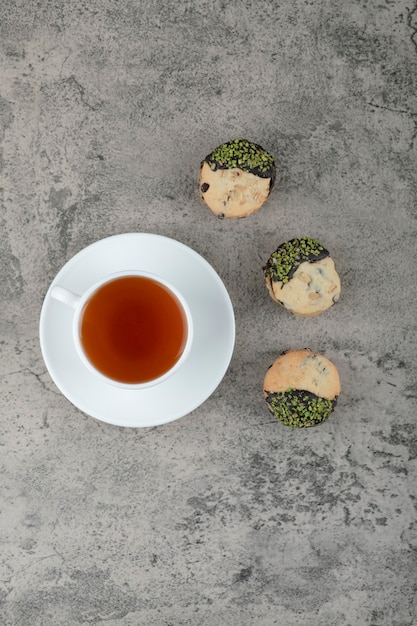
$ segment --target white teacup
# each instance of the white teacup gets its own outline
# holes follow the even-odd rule
[[[174,286],[164,279],[151,273],[142,271],[122,271],[106,277],[92,286],[82,295],[76,294],[58,285],[54,285],[51,290],[51,297],[74,309],[73,324],[73,339],[78,355],[87,368],[106,383],[126,389],[143,389],[163,382],[175,373],[184,363],[189,355],[193,339],[193,323],[189,307],[183,296]]]

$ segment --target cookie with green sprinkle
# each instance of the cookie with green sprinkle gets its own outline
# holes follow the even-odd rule
[[[203,160],[200,169],[200,196],[216,216],[220,218],[239,218],[244,217],[258,210],[270,195],[276,176],[276,169],[273,156],[259,145],[242,138],[238,138],[220,145]]]
[[[264,395],[268,408],[275,418],[286,426],[300,428],[315,426],[326,420],[334,410],[340,393],[340,379],[337,369],[333,363],[325,357],[316,353],[309,349],[293,350],[285,352],[278,357],[266,372],[263,385]]]
[[[266,286],[273,300],[295,315],[304,316],[314,316],[328,309],[339,300],[341,291],[340,279],[336,271],[334,263],[327,249],[318,241],[310,237],[302,237],[287,241],[279,246],[271,255],[263,268]]]

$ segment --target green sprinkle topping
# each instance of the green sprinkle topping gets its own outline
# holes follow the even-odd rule
[[[295,428],[301,428],[315,426],[321,423],[327,419],[333,411],[336,404],[337,398],[333,400],[328,400],[315,395],[310,392],[289,388],[283,392],[267,392],[266,401],[269,409],[276,419],[287,426]]]
[[[315,239],[308,237],[293,239],[282,244],[271,255],[263,269],[266,278],[284,283],[288,282],[300,264],[306,261],[313,262],[329,256],[329,252]]]
[[[223,144],[218,147],[209,155],[205,159],[212,170],[221,169],[228,169],[239,168],[246,171],[255,172],[259,175],[265,177],[272,177],[275,170],[275,165],[273,156],[266,151],[260,146],[247,140],[240,138],[234,140]]]

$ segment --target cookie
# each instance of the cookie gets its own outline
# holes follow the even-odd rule
[[[202,199],[218,218],[241,218],[257,211],[269,196],[274,185],[276,174],[276,169],[273,156],[266,151],[261,146],[244,139],[239,138],[221,145],[205,158],[201,164],[200,173],[200,194]]]
[[[325,357],[316,353],[309,349],[285,351],[274,362],[267,371],[264,380],[264,395],[268,408],[275,418],[287,426],[300,428],[315,426],[326,420],[335,408],[340,391],[340,380],[338,371],[334,364]]]
[[[309,237],[296,238],[282,244],[271,255],[263,268],[266,285],[273,300],[295,315],[302,316],[314,316],[328,309],[339,300],[341,291],[340,279],[335,269],[335,265],[328,251],[316,240]]]

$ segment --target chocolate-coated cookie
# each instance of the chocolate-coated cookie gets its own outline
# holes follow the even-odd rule
[[[339,300],[341,291],[340,279],[335,269],[334,263],[328,251],[315,239],[308,237],[296,238],[282,244],[272,253],[263,269],[266,285],[273,300],[295,315],[304,316],[314,316],[326,310]]]
[[[273,156],[257,144],[241,138],[238,138],[219,146],[201,162],[200,175],[200,196],[218,218],[239,218],[244,217],[258,210],[269,196],[275,182],[276,170]]]
[[[263,391],[268,408],[277,420],[290,427],[309,427],[318,425],[327,419],[335,408],[340,391],[340,380],[338,371],[334,364],[325,357],[308,349],[284,351],[274,362],[267,371],[264,380]]]

